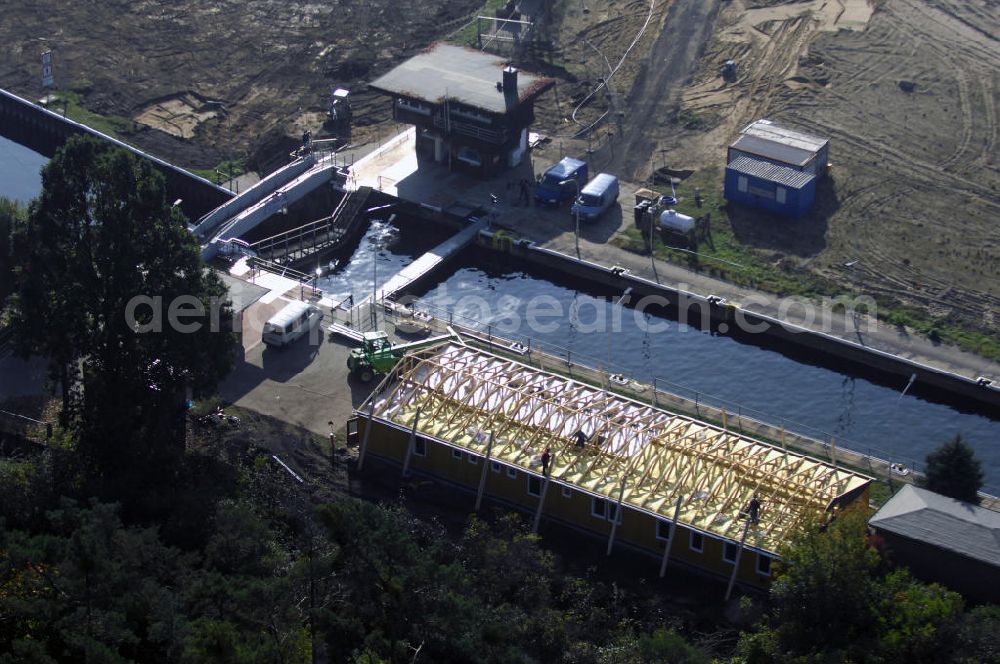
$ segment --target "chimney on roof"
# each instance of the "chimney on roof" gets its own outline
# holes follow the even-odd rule
[[[503,68],[502,77],[502,88],[505,93],[511,95],[518,96],[517,80],[518,70],[509,63]]]

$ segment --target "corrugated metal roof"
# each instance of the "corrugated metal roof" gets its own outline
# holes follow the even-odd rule
[[[553,85],[554,80],[521,70],[518,71],[517,96],[497,89],[497,83],[503,80],[502,70],[508,61],[499,56],[463,47],[440,43],[411,58],[370,84],[371,88],[384,92],[434,104],[444,103],[445,98],[494,113],[503,113],[536,96]]]
[[[747,126],[741,133],[757,137],[815,153],[828,143],[829,139],[823,138],[785,127],[766,119],[759,119]]]
[[[870,521],[870,526],[1000,567],[1000,513],[957,500],[907,484],[881,508]]]
[[[838,498],[866,487],[871,478],[755,440],[732,430],[658,408],[459,343],[447,344],[414,352],[400,361],[373,396],[373,417],[403,429],[415,426],[421,434],[483,456],[493,434],[492,459],[536,475],[541,473],[539,457],[547,447],[552,453],[550,477],[553,482],[605,499],[617,500],[624,480],[623,505],[670,520],[677,496],[685,497],[679,519],[684,525],[730,540],[739,540],[745,521],[739,518],[740,510],[755,493],[763,503],[760,522],[749,531],[747,545],[772,553],[809,518],[822,513]]]
[[[730,147],[747,153],[800,167],[804,166],[815,157],[815,152],[776,142],[756,136],[744,134],[732,143]]]
[[[729,163],[726,167],[740,173],[761,178],[792,188],[799,189],[805,186],[815,179],[814,175],[769,162],[745,156],[741,156]]]

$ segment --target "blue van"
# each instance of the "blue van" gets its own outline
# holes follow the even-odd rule
[[[581,220],[595,221],[612,205],[617,201],[619,194],[619,181],[616,176],[605,173],[600,173],[591,180],[582,190],[571,210],[574,215],[578,214]]]
[[[550,204],[559,204],[563,201],[572,199],[578,189],[582,190],[588,176],[588,167],[586,162],[570,157],[565,157],[543,173],[535,190],[534,196],[537,203]],[[564,185],[559,184],[567,180],[576,180],[577,186],[568,183]]]

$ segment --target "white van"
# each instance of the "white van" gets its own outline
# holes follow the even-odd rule
[[[296,301],[288,304],[268,321],[263,328],[262,339],[267,345],[280,347],[289,344],[318,326],[323,316],[322,311],[314,305],[304,302]]]
[[[619,194],[619,181],[616,176],[605,173],[600,173],[590,180],[581,191],[579,196],[570,211],[574,216],[578,214],[581,220],[593,221],[598,218],[617,201]]]

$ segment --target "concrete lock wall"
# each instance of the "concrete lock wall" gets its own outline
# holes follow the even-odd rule
[[[0,90],[0,131],[4,136],[49,158],[73,135],[90,135],[129,151],[134,155],[150,162],[165,177],[168,196],[174,199],[182,199],[181,208],[190,220],[196,219],[234,196],[231,192],[185,170],[102,133],[32,103],[5,90]]]
[[[766,326],[766,330],[754,336],[770,342],[788,343],[852,363],[855,370],[884,379],[889,376],[902,377],[904,381],[915,375],[918,388],[953,402],[957,397],[972,401],[981,406],[1000,407],[1000,390],[979,385],[974,379],[925,365],[828,334],[784,322],[767,315],[741,309],[740,316],[750,327]],[[740,327],[735,323],[737,307],[731,304],[708,302],[707,297],[678,289],[537,246],[532,243],[512,239],[496,243],[491,233],[483,233],[478,240],[479,245],[490,250],[508,253],[530,263],[621,292],[631,286],[635,300],[650,295],[662,296],[671,307],[686,306],[689,320],[698,321],[705,310],[713,325],[725,321],[736,335]]]

